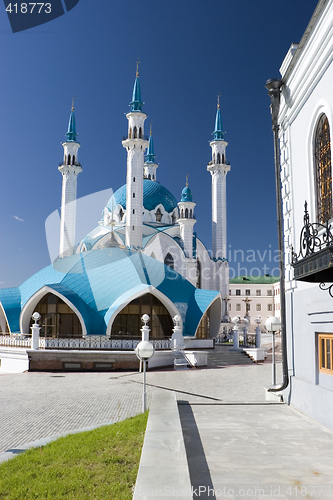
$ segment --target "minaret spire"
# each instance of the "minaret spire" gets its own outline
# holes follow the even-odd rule
[[[80,145],[76,140],[77,135],[74,108],[74,96],[72,104],[67,133],[66,134],[66,140],[63,144],[64,151],[63,162],[58,168],[62,175],[62,190],[61,213],[60,243],[59,254],[60,257],[65,257],[73,254],[75,243],[76,206],[77,182],[77,176],[83,170],[78,160],[78,150]]]
[[[153,142],[152,127],[152,123],[151,121],[150,128],[149,143],[146,155],[144,166],[144,177],[151,180],[156,181],[156,169],[158,168],[158,164],[155,161],[154,146]]]
[[[215,129],[213,133],[214,138],[210,143],[212,150],[212,161],[209,162],[207,169],[211,174],[212,180],[212,244],[213,258],[219,261],[224,266],[219,278],[217,274],[215,288],[222,291],[222,296],[228,295],[228,276],[227,253],[227,228],[226,205],[226,178],[227,174],[230,169],[230,165],[226,158],[226,147],[228,144],[224,139],[224,133],[222,125],[220,106],[220,95],[218,95],[217,111],[215,121]],[[224,315],[227,316],[227,311],[224,311]]]
[[[126,205],[126,246],[131,247],[142,247],[143,198],[143,182],[144,160],[144,152],[150,143],[144,138],[144,123],[147,116],[142,110],[143,103],[141,99],[141,94],[138,65],[140,61],[137,64],[136,76],[133,91],[132,100],[130,104],[131,110],[126,116],[128,120],[128,136],[121,144],[127,149],[127,182]]]
[[[178,223],[180,227],[180,236],[185,255],[186,277],[195,287],[197,280],[197,265],[196,256],[194,255],[193,240],[193,227],[196,222],[194,215],[194,208],[197,204],[193,202],[192,192],[188,185],[188,173],[186,179],[186,185],[182,191],[180,203],[178,203],[179,211],[179,216]]]

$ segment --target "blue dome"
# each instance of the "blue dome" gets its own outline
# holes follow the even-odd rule
[[[177,201],[175,197],[164,187],[158,183],[154,181],[147,179],[143,179],[143,204],[145,209],[150,211],[155,209],[159,204],[162,204],[165,210],[170,214],[177,206]],[[112,205],[120,204],[126,210],[126,184],[125,184],[115,192],[109,200],[107,204],[107,208],[111,211],[112,209]]]
[[[189,187],[187,185],[183,190],[182,193],[180,202],[192,202],[192,193]]]

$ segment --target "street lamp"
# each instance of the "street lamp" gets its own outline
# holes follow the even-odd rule
[[[255,320],[256,325],[257,323],[256,331],[255,342],[256,348],[260,348],[261,344],[261,332],[260,325],[262,320],[261,317],[257,317]]]
[[[37,350],[39,349],[39,337],[40,327],[38,323],[41,317],[41,316],[37,311],[33,313],[32,318],[34,321],[33,325],[29,328],[31,328],[32,335],[31,346],[32,349]]]
[[[141,362],[143,362],[143,368],[144,366],[143,375],[143,412],[145,412],[147,408],[146,401],[146,364],[148,360],[152,357],[154,353],[154,349],[153,345],[149,341],[149,333],[150,329],[147,325],[150,319],[149,315],[144,314],[141,319],[144,323],[144,325],[141,329],[142,335],[142,341],[136,346],[135,351],[136,355]]]
[[[268,331],[272,332],[272,383],[274,387],[276,384],[276,372],[275,353],[275,341],[274,334],[281,328],[281,324],[280,319],[274,316],[271,316],[266,319],[265,325]]]

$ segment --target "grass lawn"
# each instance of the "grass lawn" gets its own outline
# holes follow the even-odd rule
[[[125,500],[132,498],[132,488],[135,483],[142,449],[148,414],[148,411],[135,417],[91,431],[70,435],[59,439],[41,448],[31,449],[0,465],[0,500],[33,500],[37,499],[60,500]]]

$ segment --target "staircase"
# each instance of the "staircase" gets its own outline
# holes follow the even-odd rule
[[[220,367],[231,365],[242,365],[253,364],[254,362],[245,352],[241,350],[237,351],[233,351],[231,346],[215,346],[215,348],[209,352],[208,357],[208,363],[207,367],[210,368],[217,367],[222,366]]]

